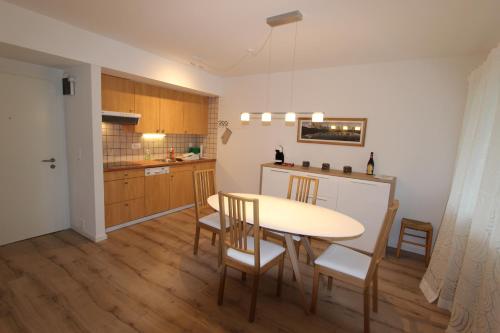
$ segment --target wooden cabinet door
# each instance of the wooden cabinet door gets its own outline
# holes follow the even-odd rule
[[[135,131],[141,133],[159,133],[159,119],[160,97],[160,88],[143,83],[136,82],[134,86],[135,88],[135,112],[141,114],[141,118],[135,127]]]
[[[105,226],[108,227],[124,223],[124,222],[128,221],[129,209],[126,202],[115,203],[117,204],[105,205]]]
[[[161,89],[160,108],[160,112],[159,116],[160,122],[160,129],[162,133],[175,134],[181,134],[185,133],[184,125],[183,106],[183,93],[176,91],[164,88]]]
[[[145,209],[146,215],[150,215],[164,211],[170,210],[170,189],[171,175],[167,174],[153,176],[145,177]]]
[[[144,177],[139,178],[135,178],[119,180],[109,181],[104,183],[105,204],[112,204],[133,199],[143,197],[144,195]]]
[[[194,203],[193,176],[193,171],[188,169],[176,171],[171,174],[171,180],[170,205],[170,209],[176,208]]]
[[[204,135],[208,134],[208,97],[198,95],[188,94],[184,94],[183,117],[184,130],[186,134],[193,134]]]
[[[125,79],[104,74],[101,75],[102,110],[108,111],[127,112],[134,112],[134,103],[135,99],[134,92],[134,84],[132,81]]]
[[[130,221],[138,219],[143,217],[146,216],[145,211],[145,199],[143,198],[139,198],[137,199],[131,200],[127,202],[129,211],[128,212],[128,217],[127,221]]]

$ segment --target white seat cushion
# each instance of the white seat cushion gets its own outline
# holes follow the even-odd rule
[[[343,246],[333,244],[315,260],[315,264],[321,266],[364,280],[365,279],[370,265],[371,257]]]
[[[260,266],[262,267],[278,256],[285,252],[285,248],[275,243],[263,240],[260,240]],[[254,266],[254,255],[246,253],[234,249],[230,247],[227,251],[227,255],[233,259],[241,262],[250,266]],[[248,250],[254,250],[254,238],[248,235],[247,240],[247,246]]]
[[[274,234],[279,236],[284,237],[284,233],[273,231],[268,230],[269,233]],[[301,240],[300,236],[294,235],[292,235],[292,239],[295,241],[299,241]]]
[[[218,212],[214,213],[213,213],[200,218],[199,221],[201,223],[217,229],[220,230],[220,217]],[[228,225],[228,221],[226,219],[226,225]]]

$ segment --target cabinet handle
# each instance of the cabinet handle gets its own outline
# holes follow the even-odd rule
[[[124,176],[127,177],[128,175],[128,173],[125,173]]]
[[[361,184],[363,185],[372,186],[376,186],[378,185],[368,182],[364,182],[352,180],[350,180],[351,183]]]
[[[284,171],[271,169],[269,170],[273,172],[282,173],[289,174],[289,172],[288,171]]]
[[[127,207],[130,205],[127,203],[124,205]]]
[[[124,182],[124,185],[128,185],[128,182]]]

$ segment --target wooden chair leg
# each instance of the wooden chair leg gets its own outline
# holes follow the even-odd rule
[[[250,311],[249,318],[249,322],[253,322],[255,319],[255,313],[257,296],[259,281],[260,276],[257,273],[253,278],[253,283],[251,299]]]
[[[283,273],[284,267],[284,254],[280,257],[278,270],[277,287],[277,296],[279,297],[281,296],[282,282]]]
[[[328,290],[330,290],[331,291],[333,287],[333,278],[329,276],[328,277],[328,282],[327,286]]]
[[[315,313],[316,311],[316,307],[318,295],[319,282],[320,276],[319,270],[316,266],[314,269],[313,282],[312,296],[310,309],[311,313]]]
[[[223,303],[223,299],[225,283],[227,267],[224,263],[220,270],[220,281],[218,295],[218,305],[222,305]]]
[[[426,240],[425,257],[425,264],[427,268],[428,266],[430,261],[432,244],[432,239],[433,237],[432,230],[425,233],[427,234]]]
[[[266,230],[263,230],[262,233],[262,238],[263,240],[267,240],[267,234]]]
[[[372,286],[372,307],[374,312],[378,312],[378,265],[375,269],[373,277]]]
[[[212,233],[211,245],[213,246],[215,245],[217,233],[215,232]]]
[[[400,231],[399,239],[398,241],[396,255],[398,258],[400,257],[400,253],[402,241],[404,236],[404,226],[405,225],[401,224]]]
[[[199,242],[200,232],[200,228],[198,224],[197,223],[196,228],[194,244],[194,249],[193,251],[194,255],[197,255],[198,251]]]
[[[295,242],[295,246],[297,255],[297,260],[300,261],[300,248],[301,242],[299,241],[297,242]]]
[[[245,273],[247,272],[242,272],[241,279],[242,281],[246,281],[247,274]]]
[[[363,306],[364,304],[363,316],[364,314],[364,331],[365,333],[369,333],[370,327],[370,302],[369,287],[365,287],[363,295],[364,295]]]

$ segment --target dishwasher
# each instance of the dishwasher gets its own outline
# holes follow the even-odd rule
[[[145,210],[147,215],[151,215],[169,210],[170,200],[170,167],[157,167],[153,168],[145,168]]]

